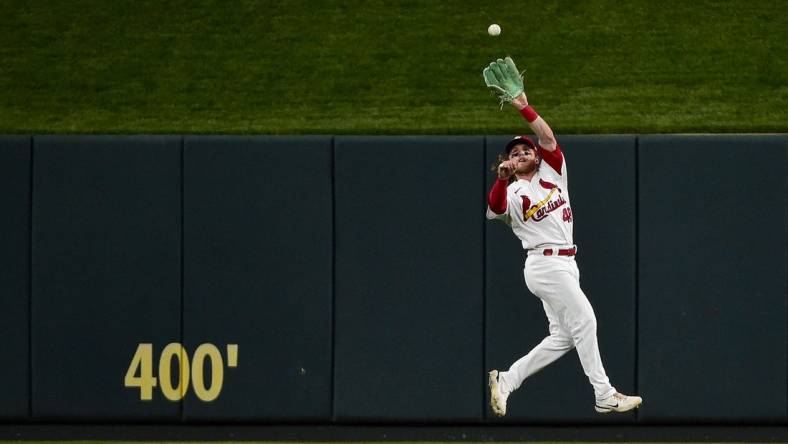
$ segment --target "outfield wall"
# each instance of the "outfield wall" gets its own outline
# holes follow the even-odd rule
[[[559,137],[568,165],[581,284],[596,310],[601,351],[610,379],[620,391],[641,394],[646,401],[637,413],[604,417],[593,412],[593,394],[574,351],[532,378],[509,401],[510,415],[495,419],[486,405],[486,370],[505,368],[548,334],[540,302],[527,292],[522,278],[523,250],[506,226],[484,220],[485,195],[494,178],[489,168],[507,137],[499,136],[32,136],[0,136],[0,298],[0,331],[5,351],[0,369],[0,422],[36,422],[402,424],[682,424],[788,424],[788,309],[786,257],[788,135],[624,135]]]

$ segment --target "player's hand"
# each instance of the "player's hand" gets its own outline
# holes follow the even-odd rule
[[[527,106],[528,106],[528,101],[526,96],[525,93],[523,93],[513,99],[512,104],[516,109],[521,110]]]
[[[524,92],[524,87],[523,76],[518,70],[510,56],[503,59],[497,59],[483,69],[483,76],[486,85],[494,94],[498,96],[501,103],[511,102],[518,97]]]
[[[499,164],[497,172],[499,179],[507,179],[511,177],[514,173],[515,167],[515,162],[512,160],[505,160]]]

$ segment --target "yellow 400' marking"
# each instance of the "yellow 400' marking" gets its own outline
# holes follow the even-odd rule
[[[224,367],[222,355],[216,346],[209,343],[201,344],[194,352],[191,367],[187,352],[180,343],[170,343],[163,349],[159,359],[159,379],[153,376],[153,345],[149,343],[139,344],[127,370],[124,380],[124,387],[140,387],[140,400],[147,401],[153,400],[153,387],[159,386],[164,396],[171,401],[181,401],[185,396],[191,382],[195,395],[201,400],[207,402],[213,401],[220,395],[224,380]],[[237,368],[238,358],[238,344],[227,344],[228,368]],[[206,359],[210,360],[211,370],[211,377],[210,386],[205,385],[203,367]],[[172,381],[172,359],[177,359],[179,379],[174,387]]]

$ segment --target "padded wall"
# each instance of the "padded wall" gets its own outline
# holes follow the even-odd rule
[[[483,393],[482,330],[483,207],[482,184],[483,139],[479,137],[340,137],[336,138],[336,299],[334,414],[339,421],[481,421]]]
[[[27,417],[29,413],[29,327],[30,221],[30,188],[31,138],[27,136],[1,136],[0,142],[0,214],[0,285],[0,336],[2,343],[4,365],[0,365],[0,381],[4,381],[4,387],[0,392],[0,419],[18,419]]]
[[[641,418],[647,422],[715,421],[731,423],[786,419],[786,194],[786,137],[777,136],[641,136],[639,149],[640,277],[638,382],[649,407],[641,410]]]
[[[157,385],[151,401],[141,401],[141,389],[124,387],[125,376],[139,343],[152,343],[154,373],[158,375],[158,353],[169,342],[180,342],[181,304],[180,268],[181,232],[181,147],[179,138],[148,136],[121,137],[83,136],[45,136],[34,138],[32,313],[33,415],[39,419],[94,420],[175,420],[179,418],[180,405],[164,399]]]
[[[635,136],[564,136],[558,138],[567,166],[570,202],[574,218],[574,240],[579,249],[576,259],[580,272],[581,287],[594,308],[597,319],[599,347],[605,368],[612,384],[621,392],[632,393],[635,389]],[[548,323],[540,300],[527,290],[523,274],[526,252],[510,228],[499,221],[488,221],[486,228],[486,361],[488,369],[506,370],[518,359],[526,354],[548,334]],[[634,422],[634,414],[601,416],[594,411],[594,392],[581,367],[577,352],[573,350],[526,381],[509,399],[507,416],[499,420],[487,409],[488,420],[495,422],[520,423]],[[487,164],[492,165],[511,137],[491,136],[487,138]],[[487,172],[486,193],[494,182],[495,173]]]
[[[494,176],[488,168],[508,137],[337,137],[323,136],[276,137],[200,136],[0,136],[0,240],[1,336],[6,347],[0,377],[9,383],[0,395],[0,420],[59,422],[187,422],[442,423],[576,424],[581,423],[785,423],[788,419],[788,291],[787,276],[788,137],[780,135],[672,136],[558,136],[567,161],[581,284],[596,311],[601,353],[611,382],[622,392],[639,392],[646,401],[637,414],[601,416],[593,412],[593,394],[574,351],[530,379],[510,398],[507,418],[494,418],[487,404],[486,371],[506,368],[548,334],[541,303],[525,289],[522,272],[525,254],[507,226],[484,218],[486,195]],[[182,379],[176,359],[160,360],[163,347],[182,342],[191,367],[182,402],[165,400],[163,367],[170,369],[170,386]],[[140,388],[124,386],[138,344],[151,343],[152,400],[141,400]],[[218,380],[208,358],[197,371],[194,360],[199,344],[216,345],[221,360],[222,390],[213,401],[197,397],[195,373],[207,387]],[[238,366],[229,367],[228,344],[238,344]]]
[[[222,352],[224,383],[218,398],[207,403],[193,393],[187,394],[184,413],[187,420],[326,421],[331,418],[332,272],[332,149],[330,137],[187,137],[185,143],[184,190],[184,340],[192,354],[201,343],[214,344]],[[227,344],[238,344],[238,359],[236,368],[228,367]]]

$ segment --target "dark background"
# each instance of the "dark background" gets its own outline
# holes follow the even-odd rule
[[[548,334],[541,304],[526,290],[521,272],[525,254],[506,225],[484,220],[485,196],[494,176],[488,169],[507,137],[453,137],[17,136],[0,138],[0,240],[0,333],[4,343],[0,420],[7,422],[251,422],[483,424],[683,423],[758,424],[788,423],[788,304],[786,300],[786,175],[788,139],[785,135],[663,136],[560,136],[567,161],[582,287],[596,310],[602,356],[611,381],[621,391],[644,396],[643,408],[633,414],[602,416],[593,413],[593,395],[573,351],[525,383],[509,400],[509,417],[495,419],[487,406],[486,371],[506,368]],[[160,352],[169,343],[183,343],[189,360],[200,343],[214,343],[225,358],[223,388],[215,402],[200,401],[190,387],[181,403],[166,400],[157,385],[151,401],[140,401],[138,389],[124,388],[124,376],[139,343],[153,344],[153,375],[158,377]],[[226,367],[226,344],[239,344],[238,367]],[[205,366],[206,382],[215,375]]]

